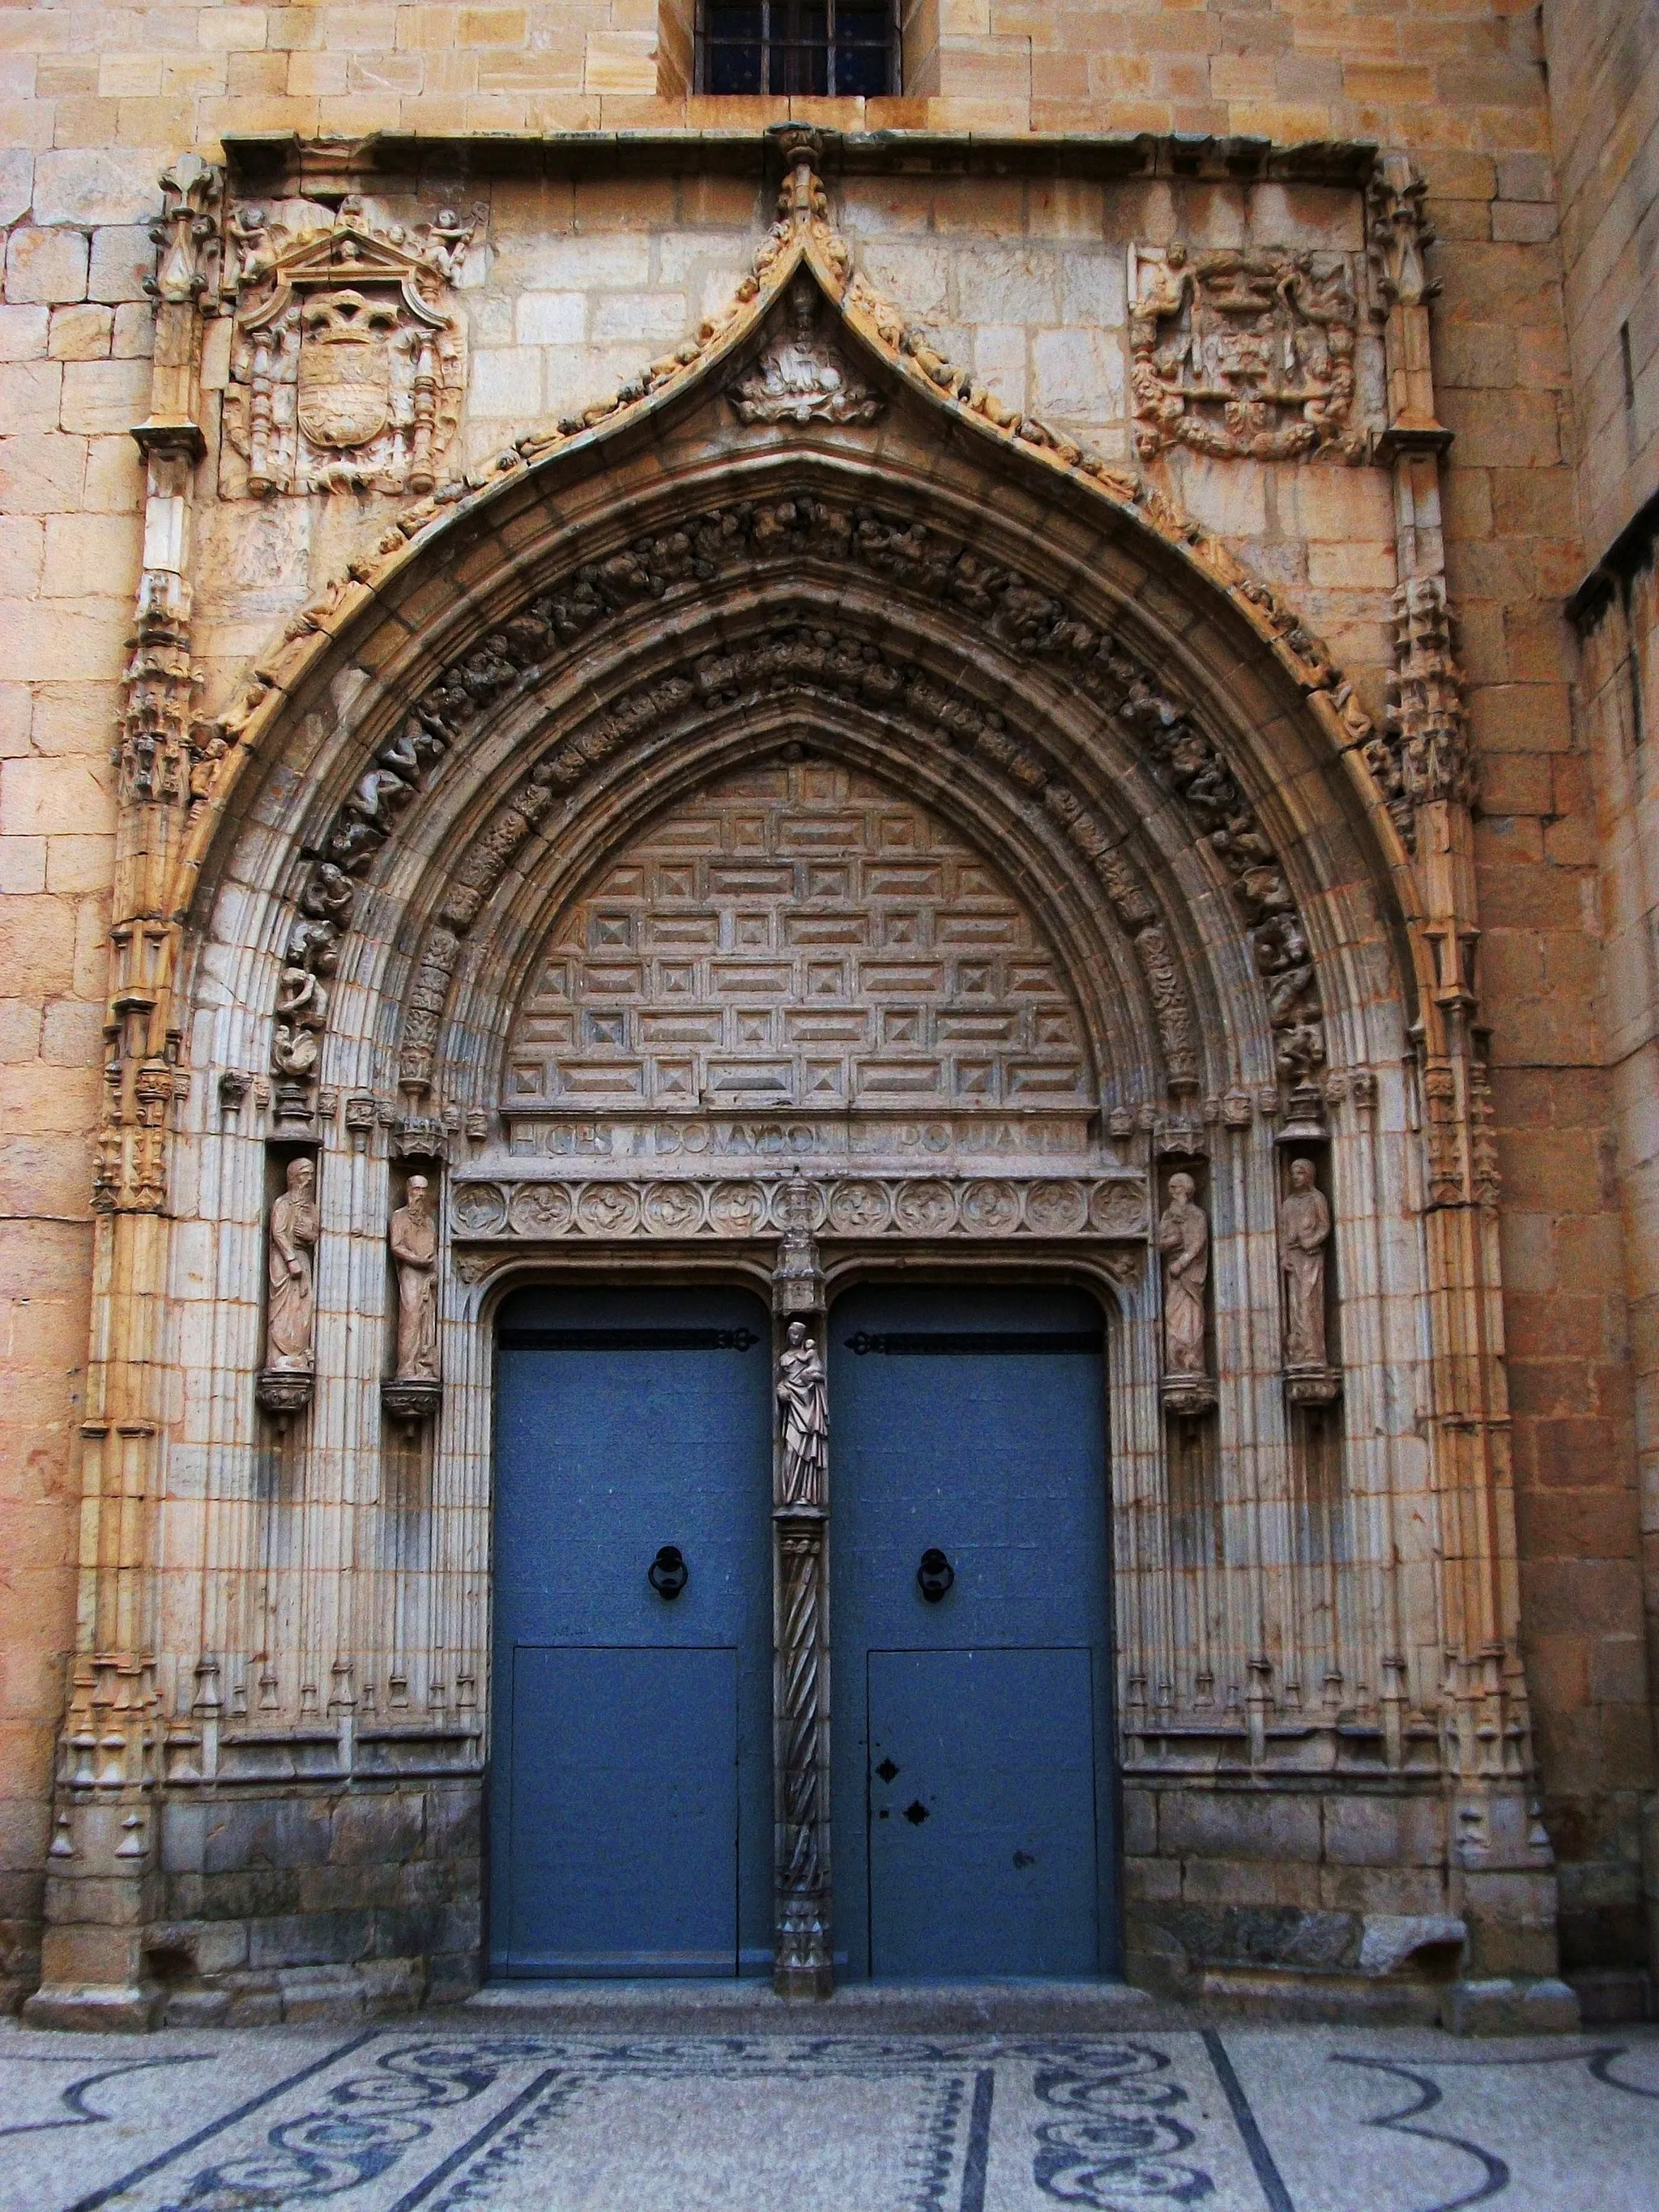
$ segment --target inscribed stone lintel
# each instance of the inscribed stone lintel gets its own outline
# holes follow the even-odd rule
[[[568,1112],[511,1115],[507,1125],[507,1148],[515,1161],[538,1159],[598,1164],[612,1161],[671,1161],[695,1173],[699,1164],[733,1158],[774,1171],[788,1164],[837,1165],[847,1159],[910,1169],[921,1163],[933,1169],[966,1161],[1028,1165],[1031,1161],[1065,1158],[1085,1166],[1092,1157],[1088,1115],[1000,1115],[923,1114],[917,1116],[839,1115],[829,1118],[758,1103],[750,1114],[573,1117]]]

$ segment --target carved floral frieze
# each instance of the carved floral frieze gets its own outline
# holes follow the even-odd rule
[[[1079,1238],[1145,1240],[1148,1217],[1145,1178],[1127,1172],[1112,1176],[1023,1177],[939,1176],[836,1177],[807,1185],[808,1228],[823,1238]],[[691,1239],[776,1236],[793,1224],[790,1185],[781,1179],[663,1177],[635,1180],[611,1177],[562,1180],[458,1179],[450,1195],[450,1224],[457,1241],[633,1238],[639,1236]]]
[[[347,490],[430,491],[457,428],[465,379],[465,335],[451,293],[475,226],[447,210],[413,233],[372,222],[356,198],[343,201],[333,222],[291,230],[256,206],[236,210],[230,229],[235,257],[234,331],[224,425],[230,447],[246,466],[227,473],[227,488],[235,489],[238,474],[252,495]]]
[[[425,691],[362,775],[325,837],[289,939],[272,1060],[278,1074],[308,1080],[326,1007],[326,981],[362,877],[419,788],[482,713],[514,689],[539,678],[562,654],[609,619],[751,563],[812,561],[862,571],[920,599],[951,604],[1015,655],[1057,667],[1142,745],[1232,883],[1267,999],[1278,1060],[1288,1080],[1302,1080],[1324,1062],[1322,1018],[1309,944],[1285,878],[1256,815],[1218,747],[1172,691],[1120,642],[1027,580],[921,525],[805,497],[715,509],[580,568],[449,665]],[[557,799],[615,754],[673,719],[787,688],[855,697],[975,753],[1042,806],[1095,869],[1140,962],[1171,1081],[1189,1086],[1198,1079],[1197,1036],[1189,1001],[1158,909],[1121,851],[1115,835],[1075,789],[1008,729],[1004,717],[946,690],[919,666],[849,633],[813,623],[696,657],[619,700],[591,727],[552,746],[454,869],[453,885],[422,949],[405,1021],[400,1079],[425,1084],[460,943],[514,854]]]
[[[1325,453],[1353,464],[1369,458],[1369,437],[1353,421],[1358,311],[1352,271],[1347,256],[1332,252],[1236,247],[1195,252],[1179,243],[1164,247],[1134,245],[1129,255],[1129,319],[1137,447],[1148,459],[1179,444],[1220,458],[1285,460]]]

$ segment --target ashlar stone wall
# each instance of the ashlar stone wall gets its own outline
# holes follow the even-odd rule
[[[1598,3],[1545,9],[1554,143],[1560,178],[1560,240],[1571,368],[1577,502],[1584,562],[1570,605],[1581,637],[1576,704],[1580,739],[1593,774],[1606,951],[1601,1005],[1614,1109],[1613,1164],[1623,1202],[1641,1510],[1650,1683],[1659,1668],[1659,1462],[1655,1426],[1659,1387],[1659,1287],[1654,1228],[1659,1188],[1659,978],[1655,972],[1655,872],[1659,848],[1651,751],[1659,721],[1659,601],[1654,573],[1659,515],[1659,9]],[[1659,1946],[1659,1809],[1650,1796],[1646,1802],[1649,1944]]]

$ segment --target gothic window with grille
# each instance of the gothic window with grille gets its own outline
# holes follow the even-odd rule
[[[881,97],[899,91],[896,0],[699,0],[697,17],[697,87],[706,94]]]

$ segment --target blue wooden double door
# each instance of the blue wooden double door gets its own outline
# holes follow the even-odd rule
[[[1115,1966],[1104,1427],[1100,1309],[1085,1295],[1048,1289],[867,1285],[842,1296],[830,1314],[834,1916],[838,1972],[854,1979],[1091,1975]],[[499,1340],[490,1835],[490,1971],[508,1977],[718,1975],[770,1971],[773,1904],[770,1320],[760,1300],[737,1288],[532,1291],[503,1309]]]

